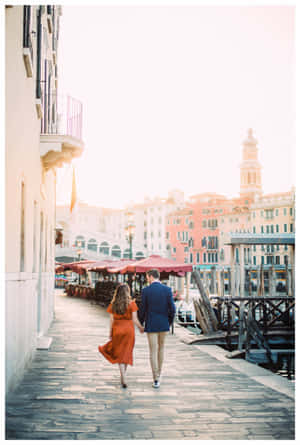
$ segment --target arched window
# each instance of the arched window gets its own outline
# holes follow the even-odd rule
[[[124,250],[123,254],[123,258],[130,258],[130,249],[128,248]]]
[[[104,241],[104,242],[101,243],[100,246],[99,252],[104,254],[109,255],[109,245],[108,243]]]
[[[145,257],[142,251],[139,251],[137,252],[135,257],[137,258],[135,259],[140,259],[145,258]]]
[[[88,243],[87,247],[88,249],[89,250],[97,252],[97,243],[96,239],[93,239],[93,238],[89,240]]]
[[[111,253],[112,256],[119,257],[120,259],[121,255],[121,250],[119,246],[118,245],[114,245],[112,248]]]
[[[85,238],[82,236],[77,236],[75,240],[75,246],[78,247],[84,248],[85,246]]]

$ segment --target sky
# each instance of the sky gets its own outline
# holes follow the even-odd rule
[[[295,184],[295,77],[294,6],[104,6],[63,6],[59,47],[59,89],[83,102],[83,138],[85,145],[84,154],[74,161],[79,199],[90,204],[119,209],[130,202],[142,202],[145,196],[167,197],[168,191],[175,188],[184,191],[186,198],[196,193],[215,192],[229,196],[238,196],[240,183],[239,166],[242,159],[242,144],[251,126],[258,141],[259,160],[262,165],[262,184],[264,193],[287,191]],[[71,192],[71,166],[66,166],[58,171],[57,203],[69,203]]]

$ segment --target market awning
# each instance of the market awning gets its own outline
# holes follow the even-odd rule
[[[132,264],[126,266],[122,269],[120,271],[122,274],[131,272],[134,273],[144,273],[152,269],[156,269],[160,272],[164,272],[175,275],[180,276],[184,276],[188,272],[192,272],[193,269],[192,264],[180,263],[168,258],[164,258],[158,255],[151,255],[150,257],[140,260],[136,261]]]

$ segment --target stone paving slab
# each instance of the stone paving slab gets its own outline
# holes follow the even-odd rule
[[[159,389],[152,388],[147,338],[136,331],[136,344],[134,352],[134,366],[128,369],[128,389],[120,387],[118,366],[109,364],[97,351],[97,346],[108,340],[109,318],[104,309],[85,300],[67,297],[59,291],[56,296],[55,319],[47,335],[53,339],[49,350],[37,350],[33,361],[17,389],[6,398],[6,440],[160,440],[168,439],[193,440],[295,440],[293,387],[287,391],[268,383],[273,375],[248,368],[248,363],[235,362],[225,358],[224,350],[214,346],[188,345],[182,342],[185,332],[184,328],[175,326],[175,335],[168,335],[162,382]]]

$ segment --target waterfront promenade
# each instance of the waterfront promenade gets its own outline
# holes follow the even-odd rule
[[[136,346],[134,352],[134,366],[128,369],[128,389],[120,388],[118,367],[111,365],[97,353],[97,345],[107,342],[109,320],[106,310],[85,300],[68,297],[56,290],[55,319],[48,333],[53,340],[49,350],[39,350],[16,391],[7,398],[6,409],[6,439],[39,439],[64,440],[105,439],[110,440],[153,439],[294,440],[294,408],[293,383],[242,360],[230,360],[225,358],[225,351],[215,346],[199,346],[185,344],[182,340],[187,334],[184,328],[175,326],[175,334],[167,337],[165,364],[161,387],[157,389],[152,388],[151,374],[146,334],[141,335],[136,330]]]

